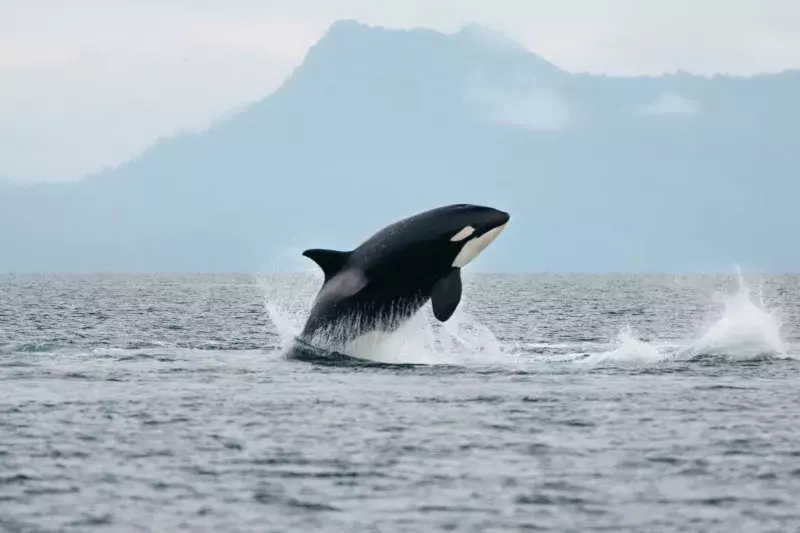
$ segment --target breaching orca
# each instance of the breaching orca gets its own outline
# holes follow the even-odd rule
[[[457,204],[433,209],[393,223],[378,232],[350,252],[311,248],[302,254],[313,260],[324,272],[324,282],[317,296],[305,325],[288,357],[323,362],[340,362],[349,358],[346,353],[347,343],[373,331],[391,332],[418,311],[430,299],[434,316],[443,323],[452,316],[460,301],[462,285],[460,270],[484,250],[505,227],[510,217],[508,213],[487,207],[464,204]]]

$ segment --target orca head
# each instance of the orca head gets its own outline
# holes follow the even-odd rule
[[[447,321],[453,314],[461,301],[462,285],[460,274],[461,269],[478,256],[505,228],[510,218],[508,213],[489,207],[466,204],[457,204],[436,209],[425,214],[425,224],[431,232],[428,239],[429,256],[438,271],[436,280],[432,287],[430,295],[434,316],[442,322]]]
[[[503,211],[489,207],[466,204],[458,204],[440,208],[441,221],[437,232],[444,245],[452,253],[452,260],[448,266],[456,268],[462,268],[476,258],[488,245],[492,243],[505,228],[510,218],[509,214]]]

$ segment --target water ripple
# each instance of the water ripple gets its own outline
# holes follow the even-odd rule
[[[800,492],[796,428],[800,419],[796,356],[800,333],[800,285],[795,278],[767,278],[744,294],[734,278],[489,276],[465,283],[464,314],[453,331],[428,330],[435,344],[460,339],[425,356],[448,355],[447,365],[370,368],[324,367],[285,361],[280,353],[282,333],[270,324],[265,299],[283,291],[292,302],[287,322],[303,316],[313,293],[302,279],[257,279],[246,276],[150,276],[26,277],[0,278],[0,383],[0,530],[17,532],[161,531],[793,531],[800,522],[793,495]],[[734,296],[714,299],[719,289]]]

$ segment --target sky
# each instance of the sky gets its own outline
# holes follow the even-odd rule
[[[793,0],[461,0],[137,0],[0,0],[0,181],[75,180],[94,170],[116,165],[136,155],[160,137],[197,130],[276,89],[335,19],[348,19],[395,28],[428,27],[451,34],[469,22],[499,30],[567,71],[622,75],[655,74],[680,70],[707,75],[718,73],[749,75],[800,67],[800,2]]]

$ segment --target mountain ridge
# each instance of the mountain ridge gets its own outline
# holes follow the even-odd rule
[[[351,37],[350,32],[356,29],[361,35],[387,32],[394,36],[406,37],[419,33],[440,38],[458,38],[465,35],[480,37],[493,34],[500,35],[509,45],[513,45],[516,52],[547,66],[552,71],[579,78],[614,80],[646,80],[654,82],[679,82],[683,80],[694,81],[703,80],[710,81],[733,80],[741,81],[752,80],[767,80],[771,78],[796,78],[792,80],[800,84],[800,69],[786,69],[782,71],[748,76],[717,73],[710,75],[696,74],[680,70],[673,72],[654,75],[621,76],[581,72],[569,72],[564,70],[504,35],[489,28],[473,23],[466,24],[456,32],[449,34],[426,28],[400,29],[363,23],[355,19],[341,19],[332,23],[327,32],[314,44],[310,47],[304,59],[275,90],[255,100],[243,104],[214,120],[207,126],[201,130],[190,132],[182,132],[157,138],[150,146],[116,165],[111,166],[88,173],[86,177],[104,176],[149,151],[173,140],[187,138],[205,134],[211,130],[225,126],[255,112],[270,99],[274,99],[292,88],[298,73],[310,68],[308,61],[314,52],[328,47],[331,40],[336,40],[341,33]]]
[[[350,248],[387,223],[435,205],[465,202],[493,205],[512,212],[510,229],[474,267],[515,271],[616,271],[729,270],[734,261],[769,270],[800,270],[800,254],[779,245],[789,237],[774,230],[795,224],[790,199],[800,192],[791,172],[800,162],[794,139],[800,138],[800,113],[793,94],[800,94],[800,72],[747,78],[703,77],[679,74],[656,77],[611,77],[569,73],[519,46],[476,26],[447,35],[431,30],[390,30],[340,20],[309,50],[305,59],[277,90],[200,131],[162,139],[133,159],[65,187],[42,186],[0,194],[0,248],[0,271],[251,271],[269,268],[286,250],[305,247]]]

